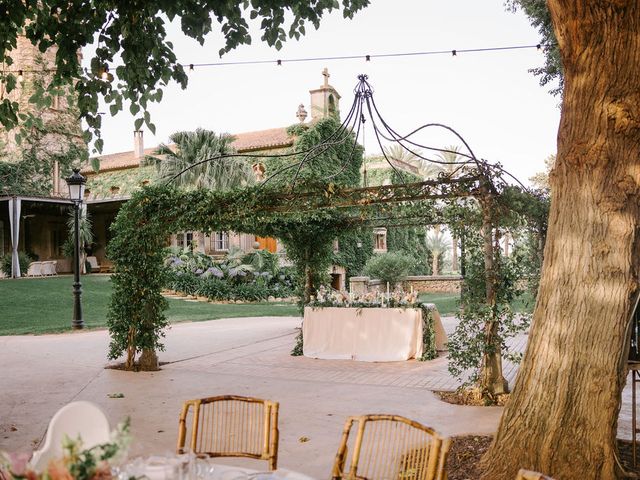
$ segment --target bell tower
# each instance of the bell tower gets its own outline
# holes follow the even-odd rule
[[[310,90],[311,102],[311,120],[316,121],[320,119],[332,116],[339,120],[340,119],[339,104],[340,96],[333,86],[329,85],[329,79],[330,75],[327,68],[323,68],[322,74],[324,78],[323,85],[317,89]]]

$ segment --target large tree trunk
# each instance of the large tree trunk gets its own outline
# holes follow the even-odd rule
[[[625,378],[632,299],[637,290],[639,242],[636,233],[639,211],[640,154],[640,10],[636,2],[580,0],[548,0],[565,70],[565,87],[559,133],[557,162],[552,179],[552,199],[542,277],[527,350],[510,400],[503,415],[497,435],[482,463],[486,469],[483,478],[492,480],[513,479],[520,467],[536,470],[560,479],[613,479],[621,474],[616,461],[616,426]]]

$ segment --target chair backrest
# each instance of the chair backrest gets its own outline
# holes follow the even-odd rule
[[[26,275],[29,276],[38,276],[42,275],[42,263],[40,262],[31,262],[28,267],[28,269]]]
[[[553,478],[544,475],[540,473],[524,469],[520,469],[516,478],[516,480],[553,480]]]
[[[79,436],[82,440],[83,450],[108,442],[110,438],[110,428],[106,416],[98,406],[90,402],[84,401],[76,401],[68,404],[61,408],[52,418],[48,427],[44,443],[41,449],[35,452],[30,462],[31,468],[38,472],[45,471],[51,459],[61,457],[63,453],[62,445],[65,435],[73,439]]]
[[[92,268],[92,270],[99,269],[100,267],[95,256],[87,256],[87,260],[91,266]]]
[[[332,480],[360,480],[364,478],[368,480],[386,479],[409,480],[447,480],[445,467],[451,440],[439,436],[434,430],[419,423],[398,415],[365,415],[347,418],[333,468]],[[355,424],[357,436],[350,441],[350,433]],[[349,447],[352,453],[348,459]]]
[[[57,263],[57,261],[53,260],[55,261],[49,261],[41,262],[42,264],[41,270],[41,274],[46,276],[51,275],[57,275],[56,267]]]
[[[186,401],[183,406],[179,421],[179,426],[177,450],[179,454],[191,451],[200,456],[221,457],[246,457],[267,460],[271,471],[277,469],[277,458],[279,434],[278,427],[278,403],[265,400],[247,397],[227,395]],[[189,428],[189,441],[187,444],[187,432]],[[191,422],[186,421],[191,414]]]

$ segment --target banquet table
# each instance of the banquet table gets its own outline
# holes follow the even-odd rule
[[[386,361],[400,361],[415,358],[420,358],[423,352],[422,323],[422,311],[418,308],[377,308],[305,307],[303,326],[303,354],[308,357],[323,359],[348,359],[373,362]],[[436,337],[436,350],[446,349],[446,335],[438,312],[434,305],[430,305],[433,318]]]

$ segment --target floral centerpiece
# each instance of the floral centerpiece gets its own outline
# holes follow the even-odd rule
[[[73,439],[65,436],[63,443],[63,457],[50,460],[45,472],[36,472],[30,468],[28,461],[31,454],[0,452],[0,480],[108,480],[114,478],[113,469],[125,459],[131,440],[129,432],[129,421],[128,419],[116,428],[111,434],[111,439],[109,443],[101,444],[88,449],[82,449],[82,441],[80,437]]]
[[[376,290],[360,295],[333,290],[328,290],[322,285],[307,306],[314,308],[336,307],[351,308],[411,308],[420,309],[422,313],[423,353],[419,360],[424,361],[433,359],[437,357],[434,321],[432,313],[432,306],[419,301],[417,292],[405,292],[398,286],[393,292],[383,293]],[[301,331],[297,338],[297,343],[292,352],[293,355],[302,355],[303,339]]]

